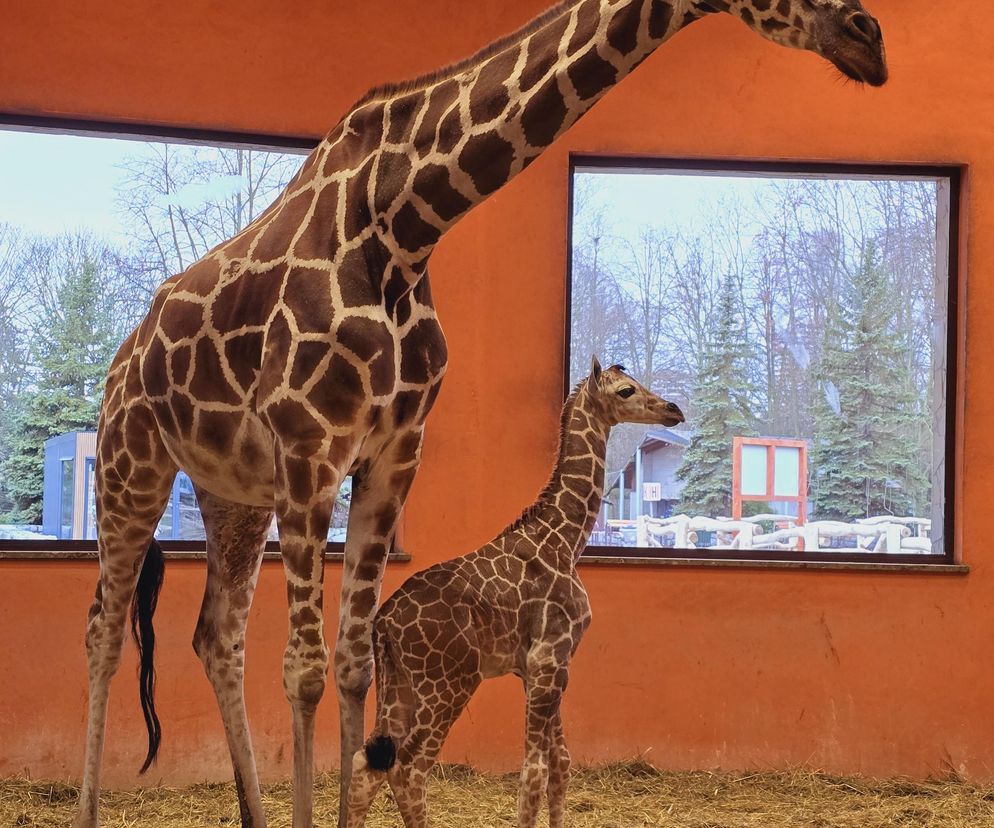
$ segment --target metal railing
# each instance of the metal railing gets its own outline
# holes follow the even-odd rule
[[[875,516],[848,523],[836,521],[812,521],[800,526],[792,516],[765,514],[739,519],[678,515],[664,519],[642,516],[634,523],[637,546],[651,548],[750,550],[808,552],[832,551],[839,548],[838,541],[846,542],[844,548],[854,548],[856,552],[907,554],[933,552],[930,538],[931,520],[909,517]],[[699,546],[701,533],[713,534],[715,542]],[[620,524],[632,522],[610,521],[620,531]],[[764,531],[766,524],[772,524],[772,531]]]

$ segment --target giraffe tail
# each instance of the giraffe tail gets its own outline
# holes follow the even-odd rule
[[[155,681],[154,658],[155,635],[152,621],[164,576],[164,557],[158,542],[153,539],[143,560],[131,608],[131,627],[139,655],[139,693],[143,714],[148,732],[148,752],[139,774],[144,774],[155,760],[161,740],[161,728],[154,704],[154,689]]]
[[[364,749],[368,765],[371,769],[379,771],[388,771],[394,766],[397,754],[396,745],[393,738],[388,735],[373,736],[365,745]]]
[[[377,694],[376,715],[381,720],[378,729],[382,733],[372,735],[364,745],[364,751],[369,768],[378,771],[388,771],[395,765],[397,754],[397,745],[394,739],[386,733],[386,722],[382,720],[385,709],[389,703],[389,695],[396,677],[396,668],[391,660],[388,645],[389,632],[382,609],[374,621],[373,638],[373,645],[376,675],[376,690]]]

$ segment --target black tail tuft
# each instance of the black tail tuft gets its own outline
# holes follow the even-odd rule
[[[154,658],[155,635],[152,621],[164,575],[164,557],[158,542],[153,539],[143,561],[131,607],[131,625],[139,656],[140,701],[148,732],[148,753],[139,773],[144,774],[155,760],[161,740],[161,728],[154,704],[154,689],[155,681]]]
[[[366,744],[364,749],[368,764],[371,769],[379,771],[389,771],[396,762],[396,746],[394,741],[390,736],[381,735],[370,739]]]

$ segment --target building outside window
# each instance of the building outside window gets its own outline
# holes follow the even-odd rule
[[[950,304],[956,170],[799,168],[653,164],[576,158],[572,172],[572,242],[568,346],[570,384],[586,376],[593,353],[605,364],[623,363],[634,377],[685,409],[688,423],[675,429],[628,425],[615,428],[608,447],[607,498],[590,543],[595,547],[639,547],[665,556],[667,550],[695,550],[697,555],[901,554],[937,559],[949,553],[948,483]]]
[[[265,209],[299,168],[304,150],[275,150],[254,146],[223,146],[0,130],[0,389],[0,540],[93,540],[96,536],[94,485],[95,432],[104,376],[115,350],[142,318],[158,285],[240,230]],[[156,536],[171,540],[201,540],[205,534],[190,479],[180,473]],[[349,483],[338,496],[330,538],[343,541],[351,489]],[[61,451],[63,466],[52,465]]]

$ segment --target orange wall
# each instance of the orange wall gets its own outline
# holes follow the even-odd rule
[[[595,619],[574,666],[565,717],[576,758],[595,763],[642,753],[660,766],[746,768],[806,764],[838,772],[926,775],[955,771],[977,780],[994,780],[994,547],[985,531],[994,485],[993,383],[979,381],[994,369],[994,355],[977,321],[994,305],[994,25],[985,0],[868,0],[886,32],[894,80],[880,92],[843,83],[815,58],[767,45],[730,19],[714,18],[685,31],[627,80],[519,179],[473,213],[442,242],[433,260],[434,291],[450,344],[451,369],[430,423],[424,463],[407,515],[406,542],[418,566],[470,549],[498,532],[544,483],[554,452],[562,375],[567,167],[569,151],[693,156],[965,163],[964,288],[957,552],[973,569],[968,576],[585,566]],[[544,0],[423,0],[376,4],[247,0],[239,4],[150,0],[7,3],[0,39],[0,111],[318,136],[370,83],[412,75],[470,52],[539,11]],[[0,773],[63,778],[79,774],[84,730],[85,671],[81,632],[97,571],[94,563],[0,561]],[[158,614],[160,701],[166,742],[153,777],[175,782],[230,776],[211,691],[189,646],[203,582],[203,565],[171,561]],[[266,563],[251,622],[247,693],[260,761],[269,779],[289,772],[289,718],[279,673],[286,626],[281,569]],[[445,758],[491,769],[513,767],[520,757],[522,695],[512,680],[487,684],[454,731]],[[126,663],[112,694],[106,782],[135,785],[143,737],[131,661]],[[320,718],[318,761],[331,766],[337,753],[335,702],[329,696]],[[411,569],[396,564],[388,574],[388,591]]]

